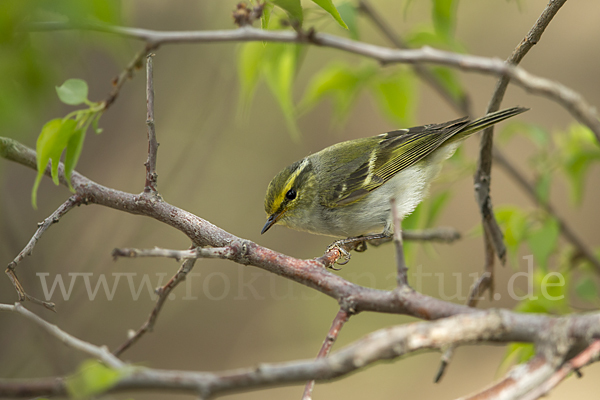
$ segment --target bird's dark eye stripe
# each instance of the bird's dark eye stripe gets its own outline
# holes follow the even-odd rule
[[[296,198],[297,194],[295,190],[294,189],[290,189],[286,194],[285,196],[288,200],[292,200]]]

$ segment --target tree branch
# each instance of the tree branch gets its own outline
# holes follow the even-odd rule
[[[186,259],[182,264],[180,268],[174,276],[162,287],[155,290],[158,297],[156,304],[145,323],[120,346],[112,353],[116,356],[119,356],[126,350],[138,341],[146,333],[152,331],[159,314],[168,296],[177,285],[184,280],[195,264],[195,259]]]
[[[46,332],[60,340],[64,344],[79,351],[83,352],[101,361],[108,366],[112,368],[122,368],[125,364],[110,353],[106,347],[99,347],[79,339],[67,333],[59,328],[55,325],[49,323],[27,309],[19,303],[15,303],[14,305],[0,304],[0,311],[11,311],[19,314],[34,322],[39,326],[43,328]]]
[[[506,258],[506,249],[503,239],[503,235],[494,215],[490,194],[492,157],[494,127],[490,126],[483,131],[480,146],[480,151],[477,170],[474,176],[474,184],[475,194],[482,217],[482,222],[484,229],[484,234],[492,247],[485,245],[486,252],[492,249],[504,265]],[[517,65],[534,45],[537,44],[546,28],[566,0],[551,0],[548,4],[532,28],[506,61],[506,65],[517,70]],[[487,113],[498,111],[509,83],[514,77],[507,74],[500,77],[488,106]],[[493,270],[493,266],[486,265],[486,270]],[[596,132],[596,137],[600,142],[600,132]],[[486,256],[487,261],[494,257]],[[534,82],[539,78],[532,78]],[[600,123],[596,115],[596,122]]]
[[[207,43],[255,41],[312,44],[336,49],[374,59],[383,64],[404,63],[410,64],[429,63],[445,65],[467,71],[506,77],[513,83],[534,94],[543,96],[560,104],[579,121],[590,128],[600,143],[600,121],[597,111],[585,101],[580,94],[559,83],[533,75],[521,68],[504,62],[498,59],[461,54],[425,47],[421,49],[403,50],[389,48],[356,41],[324,33],[261,30],[247,26],[232,30],[200,31],[175,31],[167,32],[90,23],[68,24],[58,22],[30,23],[27,28],[31,31],[41,31],[75,29],[90,30],[116,34],[121,36],[145,41],[149,50],[155,49],[161,45],[175,43]],[[544,30],[535,30],[536,35]],[[534,35],[531,43],[538,37]],[[545,23],[544,19],[539,23]]]
[[[342,376],[382,360],[391,360],[420,350],[438,350],[445,346],[492,342],[504,342],[517,340],[534,341],[543,336],[547,343],[553,340],[563,341],[562,334],[568,332],[575,339],[589,341],[591,337],[600,334],[600,313],[559,318],[545,317],[544,330],[553,334],[544,336],[544,331],[535,328],[528,323],[521,325],[513,312],[502,310],[489,310],[463,315],[459,315],[433,322],[422,322],[390,327],[376,331],[327,357],[314,360],[304,360],[275,364],[263,364],[256,367],[225,371],[219,373],[201,372],[172,371],[138,367],[121,376],[118,382],[106,391],[114,392],[145,389],[179,391],[197,394],[207,397],[242,389],[259,388],[309,380],[328,380]],[[0,380],[0,396],[22,396],[56,395],[64,393],[64,385],[51,385],[47,379],[34,380]],[[515,377],[532,378],[537,382],[553,374],[556,368],[543,357],[537,356],[525,366],[519,366],[514,369],[529,368],[528,372],[517,375],[513,371],[508,379],[513,388],[532,388],[523,384],[523,380],[516,381]],[[495,385],[504,391],[509,386],[505,380],[504,385]],[[562,330],[551,330],[558,325],[563,326]],[[543,374],[536,371],[544,367]],[[18,385],[20,392],[13,390]],[[489,395],[481,398],[496,398]],[[121,360],[111,360],[118,364]],[[50,393],[52,386],[56,391]],[[8,306],[1,305],[0,310]],[[41,388],[37,393],[35,388]]]
[[[351,313],[343,309],[340,309],[333,321],[328,333],[317,356],[317,359],[327,357],[331,350],[338,336],[340,331],[351,315]],[[312,393],[315,384],[315,380],[312,380],[307,383],[301,400],[312,400]]]
[[[147,107],[147,118],[146,122],[148,127],[147,131],[148,139],[148,157],[145,164],[146,168],[146,179],[144,191],[157,194],[157,175],[156,170],[158,143],[156,137],[154,119],[154,94],[153,71],[153,60],[154,54],[147,54],[146,59],[147,83],[146,87]]]

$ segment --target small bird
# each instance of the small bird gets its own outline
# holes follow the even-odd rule
[[[522,107],[514,107],[492,113],[470,122],[467,117],[439,124],[433,124],[388,132],[375,136],[347,141],[333,145],[292,164],[281,171],[273,178],[267,189],[264,206],[268,217],[261,235],[277,223],[297,230],[330,236],[356,238],[369,234],[381,237],[393,235],[393,224],[390,199],[395,198],[395,205],[400,221],[412,212],[426,195],[431,181],[439,174],[443,161],[451,157],[463,140],[478,131],[528,110]]]

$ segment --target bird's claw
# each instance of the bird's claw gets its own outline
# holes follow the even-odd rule
[[[334,262],[334,264],[343,265],[347,264],[350,261],[351,257],[350,251],[346,250],[342,239],[333,243],[327,248],[326,253],[328,253],[333,250],[338,250],[339,255]],[[336,270],[340,270],[340,268],[336,268],[332,266],[330,266],[331,269]],[[344,261],[340,261],[341,258]]]

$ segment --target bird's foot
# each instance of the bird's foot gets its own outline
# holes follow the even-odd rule
[[[352,237],[335,241],[327,247],[326,254],[335,249],[339,254],[338,258],[334,262],[334,264],[343,265],[347,264],[350,260],[351,256],[350,251],[354,250],[358,252],[363,252],[367,250],[367,241],[372,240],[377,240],[387,238],[389,235],[383,233],[379,234],[373,234],[364,236]],[[331,269],[338,270],[337,269],[330,266]]]

